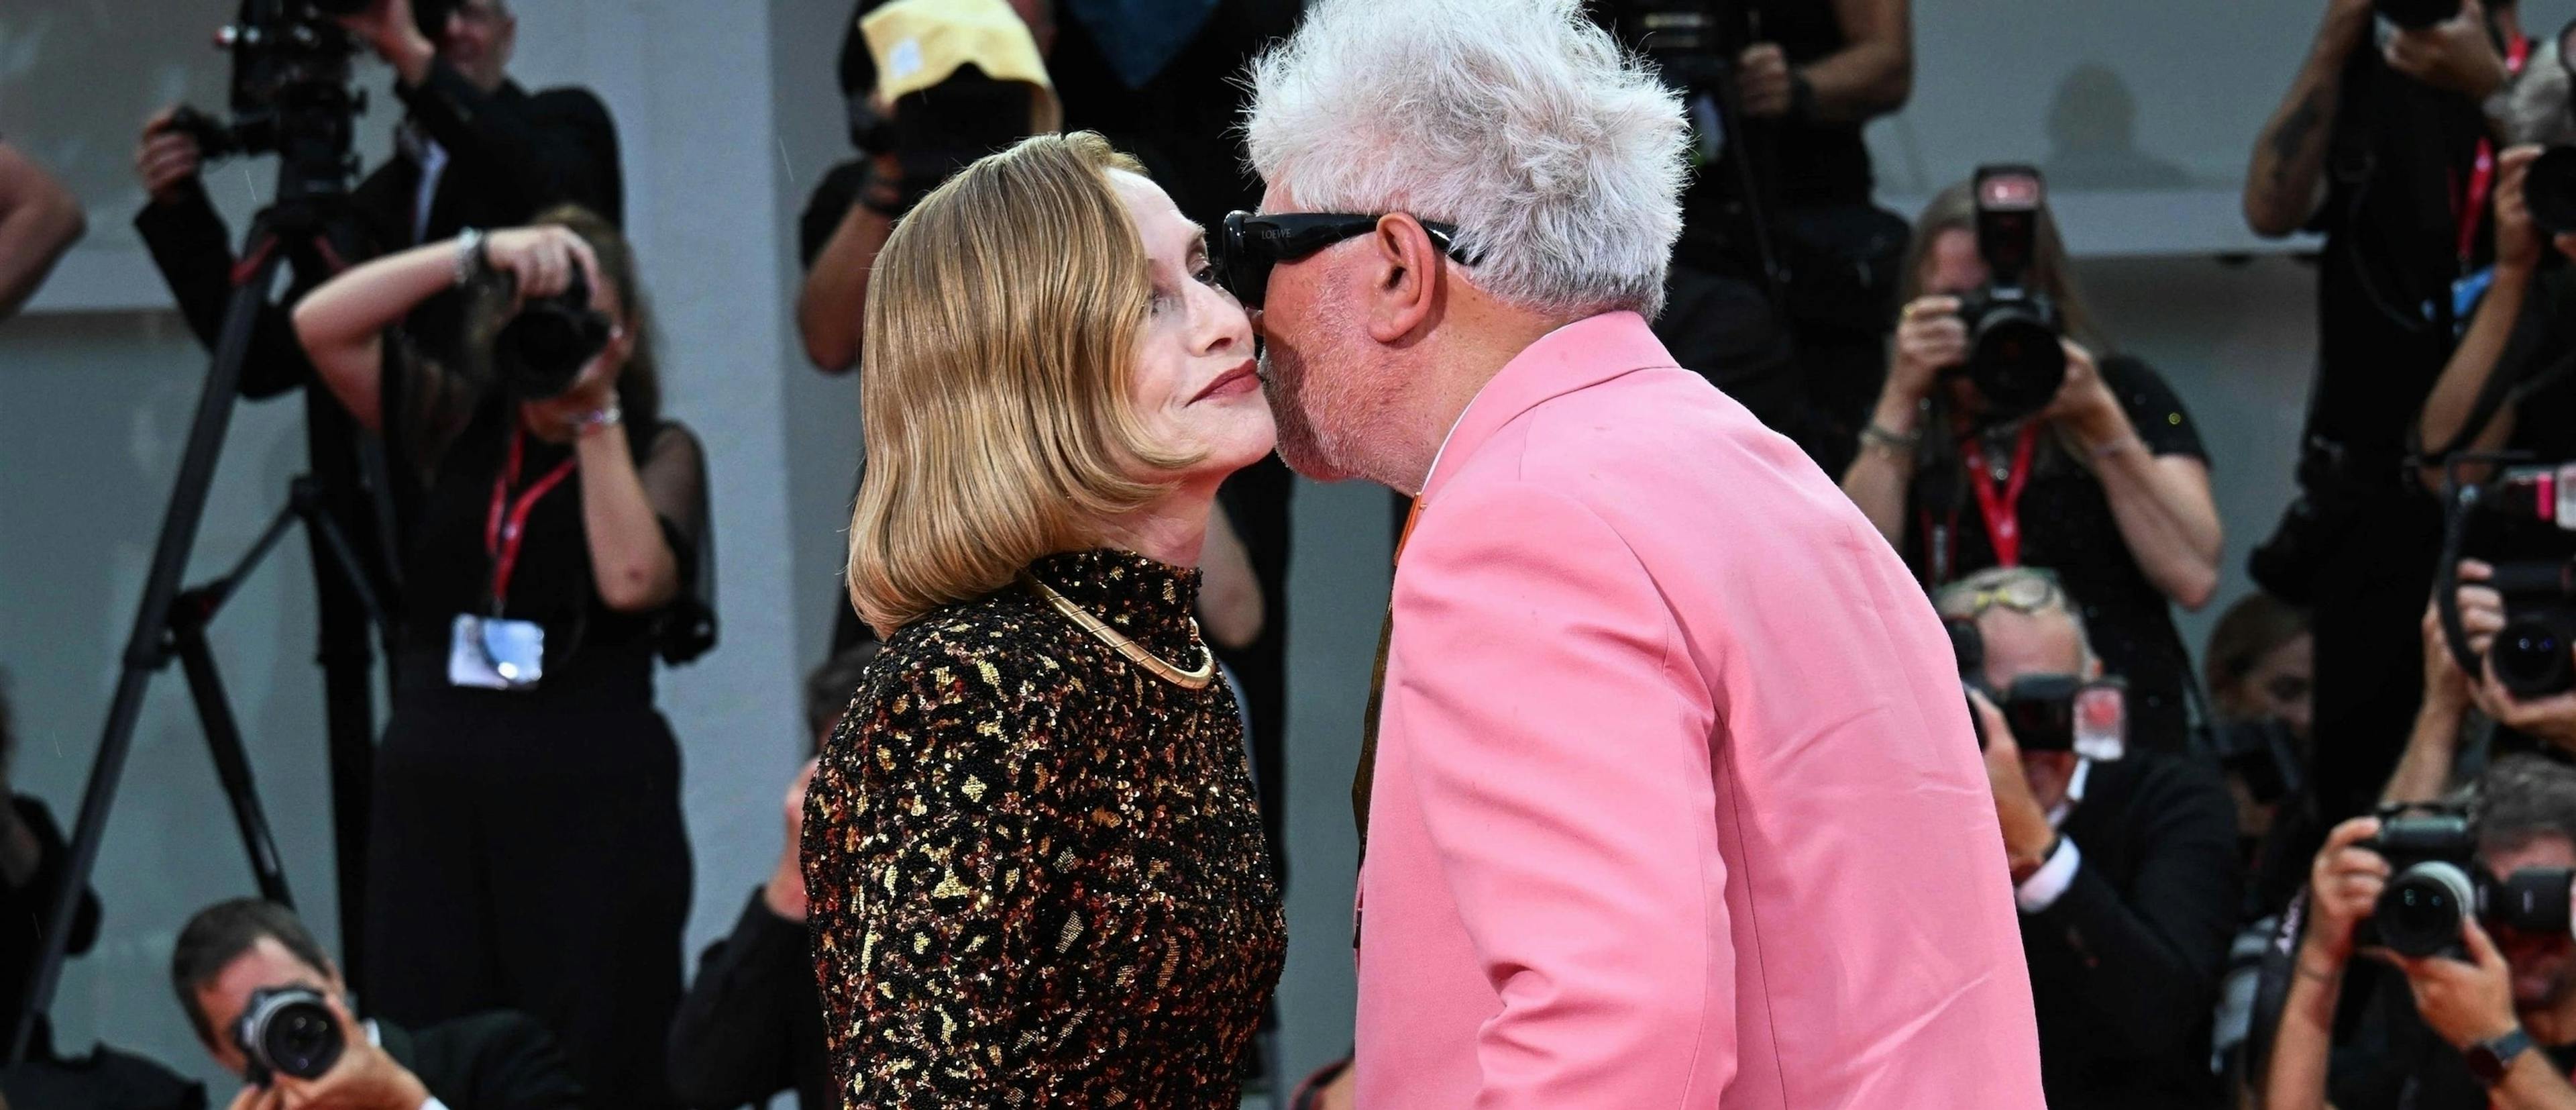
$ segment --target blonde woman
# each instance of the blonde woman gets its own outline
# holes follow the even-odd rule
[[[893,233],[872,274],[862,361],[867,467],[852,524],[848,578],[855,606],[885,640],[811,782],[803,834],[809,913],[836,1084],[850,1106],[1237,1106],[1237,1066],[1279,973],[1285,934],[1232,700],[1192,616],[1214,493],[1225,476],[1271,452],[1274,441],[1245,310],[1216,284],[1204,236],[1137,167],[1094,134],[1037,137],[975,163],[925,199]]]

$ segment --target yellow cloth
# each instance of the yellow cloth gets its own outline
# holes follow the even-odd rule
[[[972,64],[992,79],[1019,82],[1032,86],[1033,120],[1042,133],[1060,127],[1060,109],[1031,29],[1005,0],[893,0],[858,21],[878,70],[877,94],[885,104],[946,81],[961,65]]]

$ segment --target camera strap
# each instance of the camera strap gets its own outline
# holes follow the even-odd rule
[[[557,486],[575,469],[577,457],[569,457],[529,485],[513,503],[507,493],[518,478],[524,457],[525,430],[514,426],[505,468],[495,479],[486,530],[486,549],[492,560],[490,596],[492,614],[499,615],[506,599],[508,586],[523,547],[525,523],[536,503]]]
[[[2029,477],[2040,421],[2027,421],[2018,433],[2011,467],[1999,492],[1994,475],[1988,467],[1982,437],[1972,434],[1960,449],[1999,567],[2019,567],[2021,538],[2018,528],[2018,506]],[[1950,541],[1955,546],[1955,526]]]
[[[2455,201],[2455,217],[2458,229],[2457,255],[2462,272],[2466,272],[2472,264],[2476,239],[2496,178],[2496,153],[2492,137],[2481,136],[2477,144],[2470,179]],[[2530,53],[2530,40],[2518,33],[2507,42],[2506,64],[2510,80],[2522,72]]]

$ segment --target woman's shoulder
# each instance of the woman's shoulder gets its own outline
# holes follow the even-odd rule
[[[863,688],[877,695],[879,713],[904,718],[947,715],[941,709],[975,709],[1015,717],[1063,705],[1076,681],[1064,664],[1060,634],[1033,600],[1008,590],[936,609],[897,630],[867,667]]]

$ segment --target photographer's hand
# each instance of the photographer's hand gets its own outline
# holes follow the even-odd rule
[[[2096,358],[2088,348],[2071,340],[2061,340],[2066,366],[2065,377],[2055,397],[2040,416],[2066,429],[2072,435],[2081,457],[2091,462],[2096,451],[2136,438],[2136,431],[2100,372]]]
[[[599,283],[592,276],[598,272],[596,258],[588,244],[569,229],[554,224],[494,231],[483,239],[484,262],[492,272],[512,275],[519,303],[558,294],[569,288],[573,274],[580,271],[589,282],[595,299],[599,296]]]
[[[2217,587],[2224,534],[2205,461],[2188,455],[2158,455],[2148,446],[2087,348],[2070,340],[2061,340],[2066,360],[2065,382],[2042,416],[2052,424],[2071,453],[2092,472],[2110,506],[2120,538],[2150,582],[2175,603],[2193,611],[2206,604]]]
[[[416,27],[410,0],[374,0],[364,12],[339,18],[339,22],[395,69],[398,80],[405,86],[418,86],[426,77],[436,58],[436,45]]]
[[[1968,693],[1986,739],[1984,762],[1996,806],[2012,878],[2017,885],[2045,863],[2057,834],[2030,788],[2017,744],[2001,711],[1981,693],[1973,690]]]
[[[1751,45],[1739,56],[1737,68],[1738,87],[1743,113],[1751,118],[1778,118],[1788,115],[1793,105],[1793,91],[1789,64],[1780,44],[1765,42]]]
[[[2352,955],[2354,926],[2370,915],[2391,871],[2385,858],[2360,845],[2380,832],[2380,820],[2374,816],[2349,819],[2334,828],[2313,863],[2305,934],[2297,956],[2299,973],[2307,977],[2338,976]]]
[[[270,1087],[246,1087],[233,1101],[232,1110],[420,1110],[432,1098],[424,1083],[374,1043],[337,996],[326,996],[326,1001],[340,1025],[345,1048],[340,1058],[321,1076],[310,1081],[283,1075],[274,1076]]]
[[[2406,976],[2419,1016],[2436,1033],[2458,1050],[2507,1034],[2516,1028],[2510,967],[2474,917],[2463,919],[2462,937],[2469,956],[2468,961],[2440,956],[2420,958],[2391,957]]]
[[[2464,95],[2472,101],[2482,101],[2508,83],[2512,75],[2490,36],[2486,15],[2480,0],[2462,0],[2459,12],[2450,19],[2425,29],[2396,31],[2382,51],[2389,67],[2427,85]]]
[[[1968,330],[1959,316],[1960,302],[1956,297],[1934,295],[1915,299],[1901,310],[1888,378],[1878,406],[1878,421],[1890,431],[1907,432],[1914,430],[1921,401],[1929,394],[1942,370],[1963,364],[1969,356]]]
[[[2497,280],[2527,281],[2541,256],[2541,238],[2528,207],[2526,186],[2531,165],[2544,150],[2542,146],[2527,144],[2508,148],[2498,156],[2498,177],[2494,197],[2494,256]]]
[[[198,177],[202,164],[202,153],[195,137],[170,126],[178,109],[175,104],[155,114],[144,126],[135,157],[137,172],[151,201],[156,204],[172,203],[183,198],[190,182]]]

